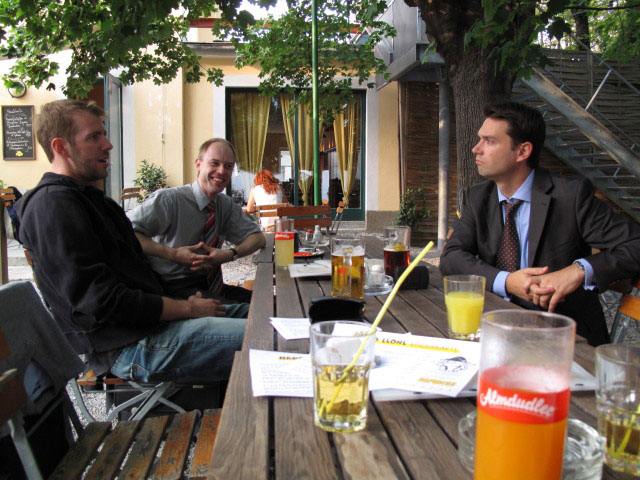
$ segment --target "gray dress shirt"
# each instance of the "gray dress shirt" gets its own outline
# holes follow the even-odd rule
[[[204,240],[204,225],[208,215],[207,206],[210,202],[214,205],[216,214],[216,225],[220,239],[220,246],[224,240],[238,245],[250,234],[260,232],[259,227],[248,218],[229,196],[222,193],[218,194],[212,203],[195,180],[192,184],[156,191],[139,206],[127,213],[135,231],[152,238],[156,242],[171,247],[177,247],[194,245]],[[173,280],[194,275],[207,276],[205,271],[191,271],[188,266],[183,266],[159,257],[149,256],[152,268],[166,280]]]

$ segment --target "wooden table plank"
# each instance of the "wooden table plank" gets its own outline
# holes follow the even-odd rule
[[[196,446],[191,463],[190,475],[189,479],[198,480],[206,478],[209,465],[212,459],[212,453],[219,424],[220,418],[220,411],[217,409],[206,409],[203,413]]]
[[[227,391],[208,475],[209,479],[227,480],[232,479],[269,479],[269,415],[268,411],[269,399],[265,397],[254,397],[252,393],[249,366],[249,353],[248,348],[236,353]]]
[[[258,252],[253,261],[258,264],[263,263],[273,263],[274,249],[274,233],[264,233],[266,241],[265,247]]]
[[[162,453],[155,467],[153,475],[154,480],[181,480],[187,455],[189,452],[190,441],[194,430],[196,421],[201,414],[197,411],[192,411],[186,413],[173,415],[171,424],[167,431],[167,435]]]
[[[253,293],[242,345],[242,350],[254,349],[269,350],[273,350],[273,329],[270,323],[269,317],[274,316],[274,288],[273,263],[260,263],[257,267]]]
[[[93,422],[88,424],[82,435],[76,443],[65,456],[50,478],[63,480],[79,478],[90,461],[94,456],[104,439],[109,433],[111,429],[111,422]]]
[[[309,398],[279,398],[274,401],[275,469],[277,478],[315,478],[319,479],[337,477],[336,464],[327,433],[315,426],[313,419],[313,400]],[[299,300],[296,282],[286,270],[276,270],[276,281],[280,294],[276,296],[276,311],[280,317],[301,317],[306,314]],[[278,351],[309,353],[309,340],[285,340],[278,335]],[[310,284],[305,296],[309,298],[310,292],[319,290],[316,282],[306,280],[305,285]]]
[[[105,442],[95,461],[88,472],[85,478],[87,480],[101,480],[114,479],[120,468],[121,463],[129,449],[136,433],[141,423],[140,421],[122,421],[117,424]]]
[[[470,475],[458,461],[456,447],[451,440],[425,408],[422,402],[377,402],[376,407],[380,411],[386,428],[392,437],[404,462],[412,477],[416,478],[453,480],[458,479],[469,479]]]
[[[366,429],[360,432],[345,434],[334,434],[333,438],[343,471],[344,478],[351,479],[402,479],[410,478],[384,428],[373,405],[369,404]]]
[[[145,479],[152,465],[161,442],[161,440],[169,418],[167,415],[161,417],[149,418],[144,421],[144,423],[136,436],[135,443],[127,459],[119,478],[129,480],[138,480]]]

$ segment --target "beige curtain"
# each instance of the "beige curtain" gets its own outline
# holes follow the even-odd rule
[[[357,151],[356,147],[358,144],[360,116],[359,102],[357,101],[352,104],[347,105],[345,109],[340,113],[336,115],[333,123],[336,143],[336,150],[338,158],[339,171],[343,193],[343,201],[348,208],[348,198],[354,186],[358,161],[357,160]]]
[[[313,124],[311,106],[303,105],[298,105],[298,153],[299,157],[296,166],[298,174],[298,185],[301,191],[304,205],[308,205],[310,202],[309,194],[313,180]],[[280,97],[284,122],[286,140],[293,159],[294,151],[294,117],[287,118],[287,115],[294,101],[292,94],[281,94]],[[320,139],[323,134],[323,128],[321,124],[320,129]]]
[[[271,99],[255,93],[233,93],[231,97],[231,118],[233,141],[237,151],[237,161],[239,169],[253,173],[258,173],[262,168],[262,163],[266,139]]]

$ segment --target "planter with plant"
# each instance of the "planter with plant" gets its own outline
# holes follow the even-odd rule
[[[134,185],[140,188],[139,200],[143,201],[153,192],[159,189],[168,187],[167,182],[167,175],[163,168],[153,164],[144,159],[141,163],[141,167],[137,172],[137,176],[134,180]]]
[[[418,231],[418,223],[422,220],[431,216],[431,210],[423,208],[426,197],[424,190],[421,188],[416,188],[414,189],[407,189],[401,197],[400,204],[400,209],[396,218],[396,224],[408,226]]]

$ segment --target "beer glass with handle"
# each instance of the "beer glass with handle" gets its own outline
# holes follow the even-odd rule
[[[520,310],[499,310],[484,314],[482,321],[481,353],[478,385],[474,480],[502,480],[507,479],[530,480],[560,480],[562,474],[563,452],[569,406],[571,369],[575,338],[575,321],[565,316],[543,312]]]

